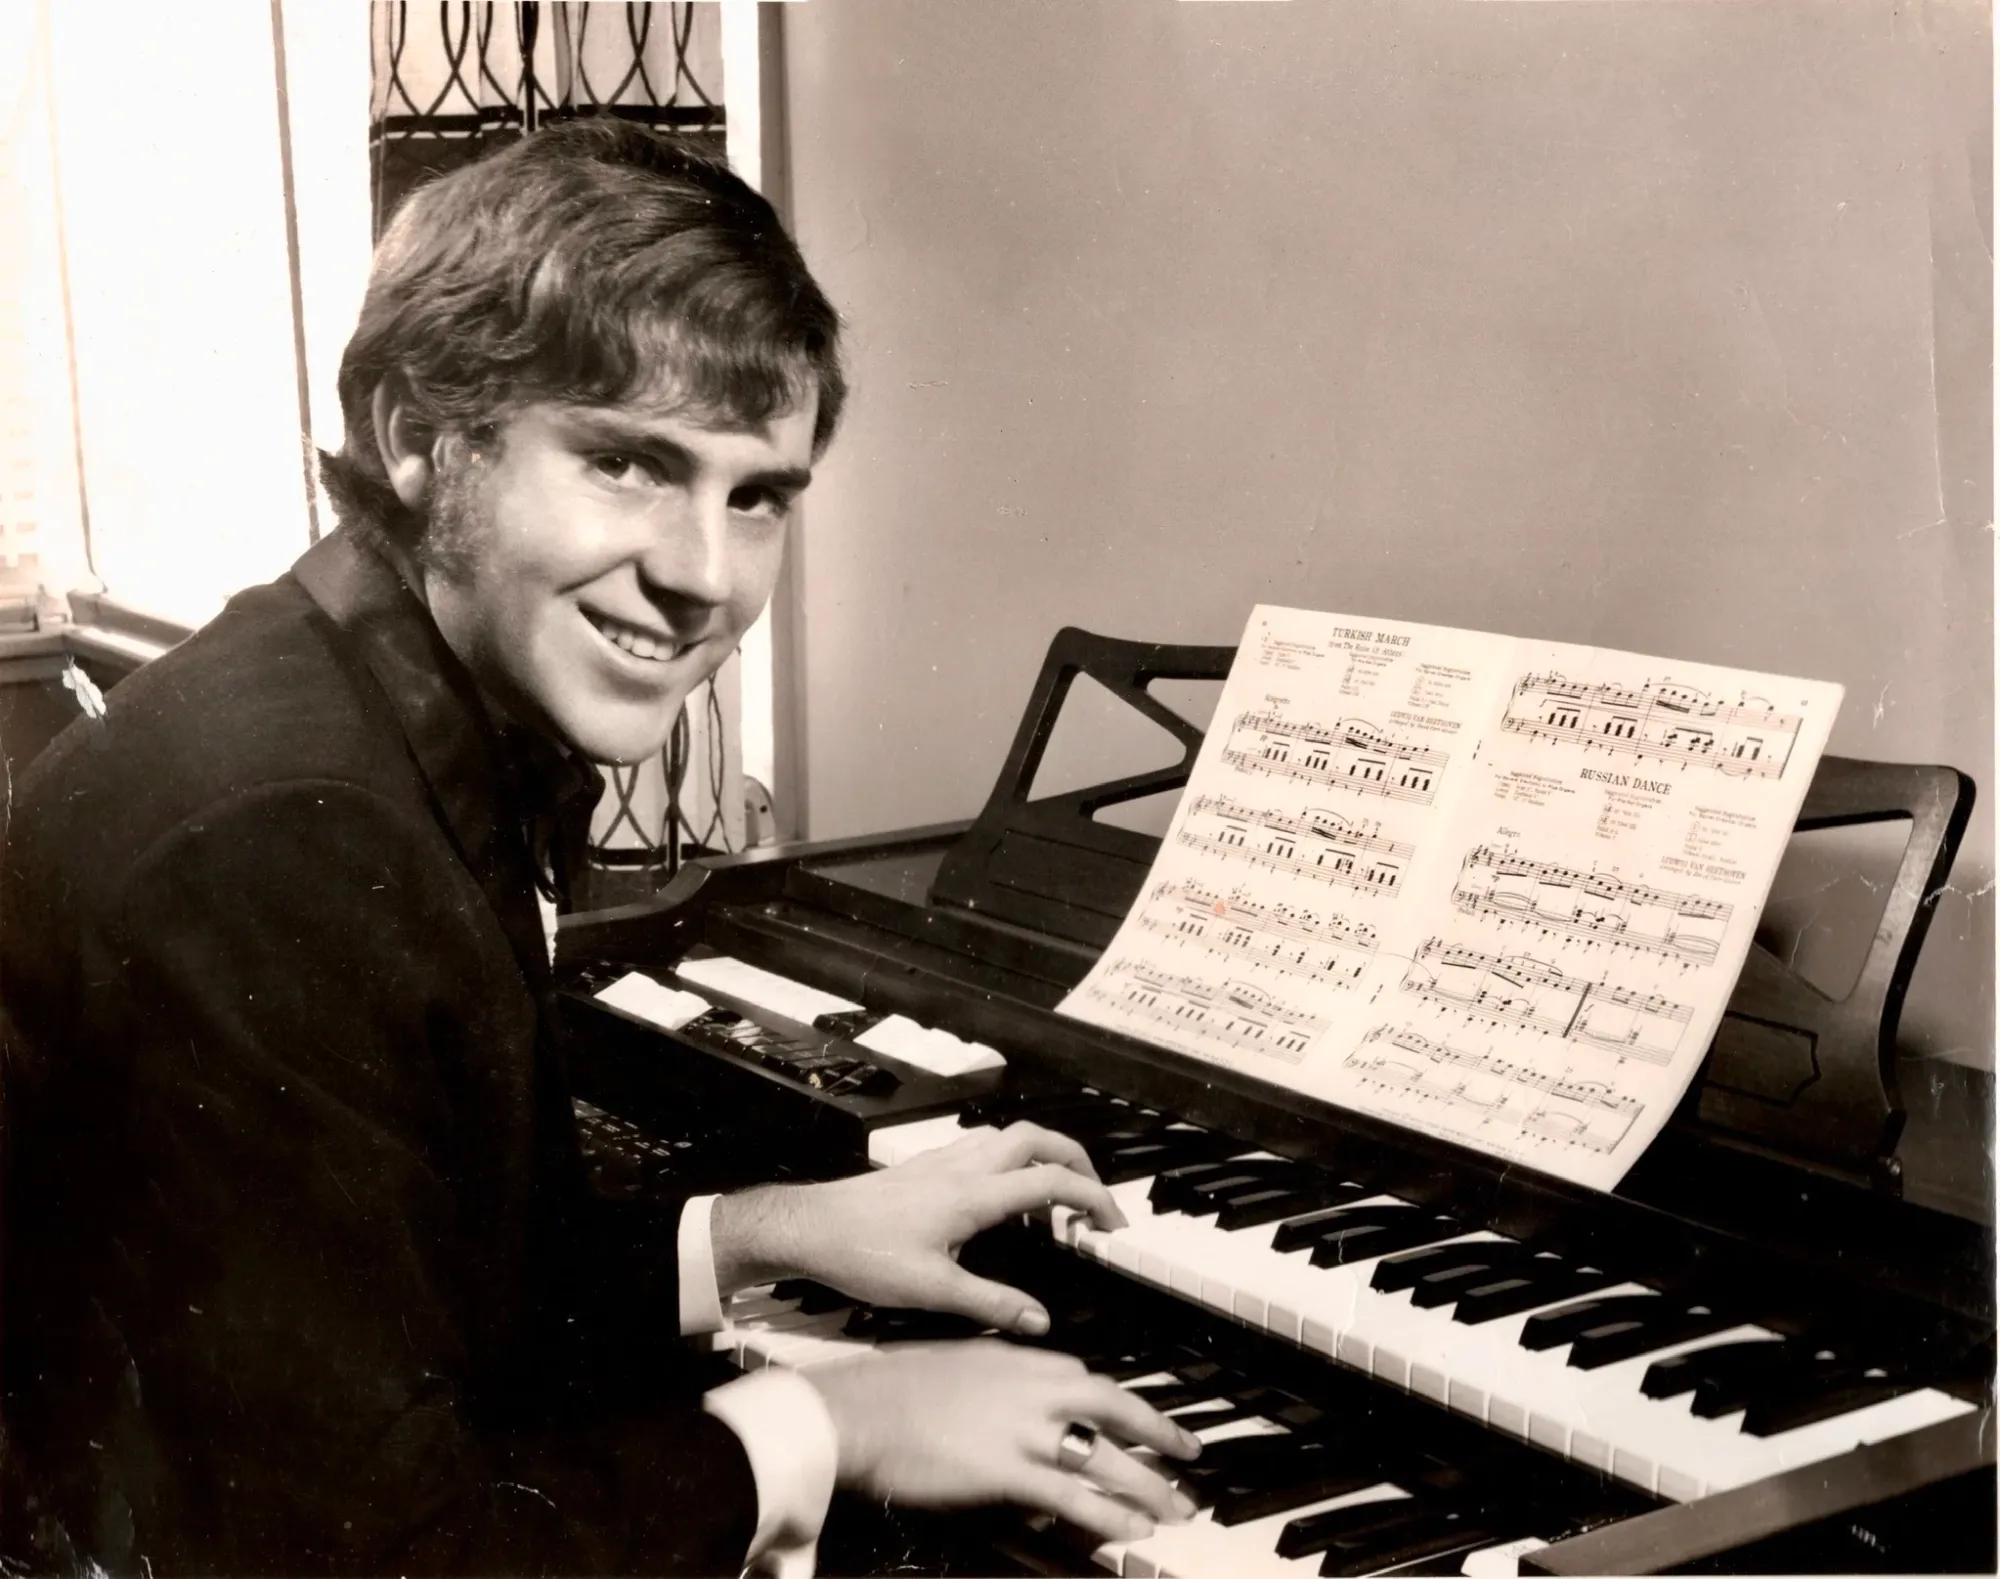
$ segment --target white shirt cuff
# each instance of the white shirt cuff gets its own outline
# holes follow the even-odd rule
[[[837,1440],[832,1418],[816,1389],[798,1373],[769,1368],[710,1391],[704,1397],[704,1409],[730,1426],[742,1443],[752,1471],[758,1502],[758,1521],[744,1567],[780,1579],[810,1579],[816,1562],[816,1544],[833,1492],[838,1460]]]
[[[687,1338],[721,1331],[725,1323],[715,1267],[711,1217],[716,1194],[694,1197],[685,1204],[678,1226],[677,1245],[680,1334]]]

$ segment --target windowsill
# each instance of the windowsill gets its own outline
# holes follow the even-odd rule
[[[176,622],[125,607],[100,594],[74,593],[69,599],[73,617],[70,623],[31,630],[0,633],[0,678],[34,678],[72,656],[130,672],[183,641],[192,632]]]

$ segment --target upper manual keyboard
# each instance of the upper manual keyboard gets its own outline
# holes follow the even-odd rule
[[[1000,1103],[877,1131],[870,1159],[887,1166],[964,1135],[970,1127],[1024,1117],[1072,1133],[1091,1153],[1129,1225],[1109,1232],[1058,1206],[1050,1224],[1057,1240],[1117,1270],[1665,1498],[1684,1502],[1963,1414],[1974,1406],[1934,1386],[1891,1346],[1829,1325],[1786,1334],[1732,1304],[1728,1291],[1666,1290],[1645,1279],[1486,1231],[1332,1170],[1256,1152],[1212,1133],[1095,1093]]]

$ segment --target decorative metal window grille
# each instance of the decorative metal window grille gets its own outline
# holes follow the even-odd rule
[[[428,178],[471,161],[496,138],[515,138],[551,121],[581,115],[608,114],[715,140],[719,150],[724,128],[718,5],[687,3],[535,3],[531,0],[442,0],[434,7],[397,0],[376,0],[372,37],[371,170],[376,234],[405,194]]]

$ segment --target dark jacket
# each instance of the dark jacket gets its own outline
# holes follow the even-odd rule
[[[559,758],[497,734],[423,608],[384,561],[341,531],[114,691],[107,719],[78,721],[17,783],[0,886],[0,996],[10,1157],[5,1198],[4,1405],[17,1491],[6,1513],[9,1549],[49,1562],[230,1573],[737,1569],[755,1522],[755,1489],[736,1437],[699,1408],[700,1371],[677,1338],[673,1203],[607,1205],[587,1192],[548,1005],[549,974],[525,826],[547,810]]]

